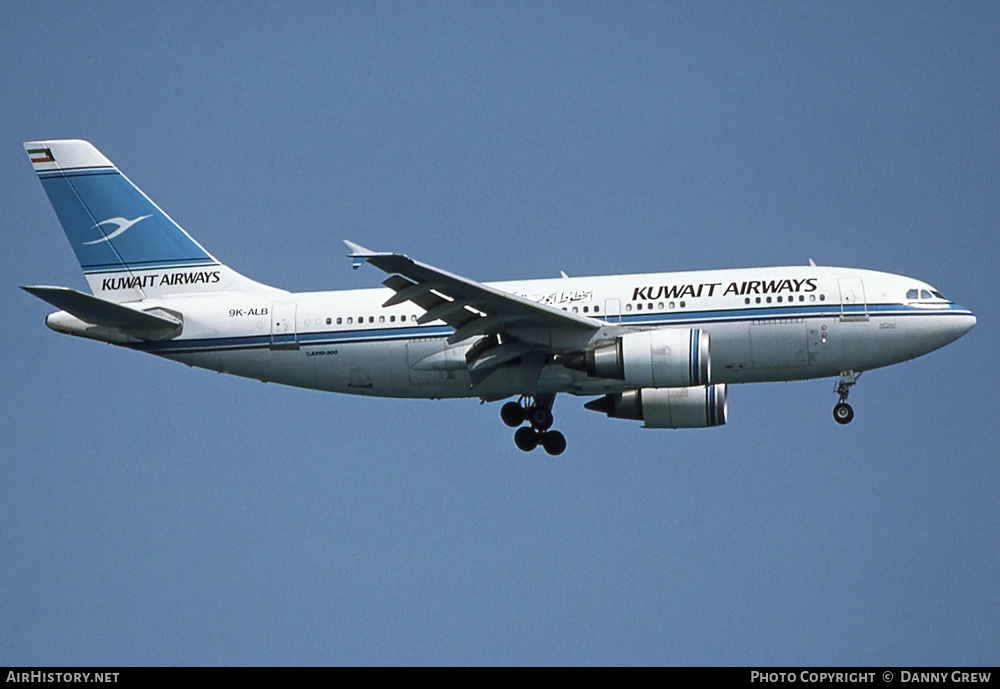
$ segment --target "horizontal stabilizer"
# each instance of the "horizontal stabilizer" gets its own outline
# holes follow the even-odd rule
[[[165,336],[179,332],[182,322],[161,310],[156,314],[138,310],[65,287],[39,286],[22,286],[23,290],[91,325],[116,328],[146,339],[161,339]]]

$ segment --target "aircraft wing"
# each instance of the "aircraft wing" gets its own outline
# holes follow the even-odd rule
[[[558,330],[563,329],[592,332],[599,329],[603,323],[594,319],[526,299],[413,260],[402,254],[374,252],[345,240],[356,267],[366,262],[392,275],[382,283],[397,293],[382,305],[388,307],[408,300],[426,311],[417,321],[423,323],[440,320],[457,330],[449,339],[450,344],[475,335],[533,328]]]
[[[425,313],[417,319],[419,324],[440,320],[456,330],[447,340],[452,344],[477,336],[487,336],[469,351],[467,359],[471,373],[488,373],[492,368],[525,355],[531,360],[538,361],[538,355],[575,349],[585,344],[604,324],[597,320],[527,299],[413,260],[403,254],[375,252],[345,239],[355,268],[367,262],[391,275],[382,283],[396,293],[382,305],[387,307],[408,301],[424,309]],[[545,357],[533,366],[539,373]]]

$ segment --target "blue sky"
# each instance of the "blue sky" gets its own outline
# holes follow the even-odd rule
[[[995,306],[1000,208],[1000,8],[994,3],[133,3],[4,3],[0,8],[0,175],[7,248],[0,257],[3,314],[0,515],[0,664],[991,664],[1000,664],[1000,486]],[[249,277],[296,291],[376,286],[383,276],[371,268],[352,272],[341,239],[400,252],[479,280],[819,262],[892,271],[925,280],[978,315],[979,325],[963,339],[922,359],[865,375],[850,397],[858,416],[848,428],[833,423],[834,380],[732,387],[727,427],[697,431],[649,431],[585,411],[580,400],[560,397],[554,412],[570,448],[559,458],[517,452],[494,404],[348,398],[227,377],[53,333],[43,326],[49,307],[16,288],[25,284],[86,285],[21,146],[26,139],[89,139],[212,253]]]

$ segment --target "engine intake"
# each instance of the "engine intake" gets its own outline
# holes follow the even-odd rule
[[[642,420],[645,428],[699,428],[721,426],[726,423],[727,407],[727,389],[725,384],[676,388],[647,388],[608,395],[584,404],[585,408],[604,413],[611,418]]]
[[[595,377],[621,380],[637,388],[678,388],[707,385],[710,381],[710,341],[708,332],[698,329],[658,329],[629,333],[619,338],[614,342],[580,354],[563,364],[568,368],[584,372]]]

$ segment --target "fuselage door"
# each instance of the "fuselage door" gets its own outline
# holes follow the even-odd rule
[[[296,328],[296,303],[279,303],[272,305],[271,339],[270,350],[280,350],[284,349],[297,350],[299,346]]]
[[[857,277],[845,277],[838,279],[841,299],[841,320],[868,320],[865,295],[862,279]]]

